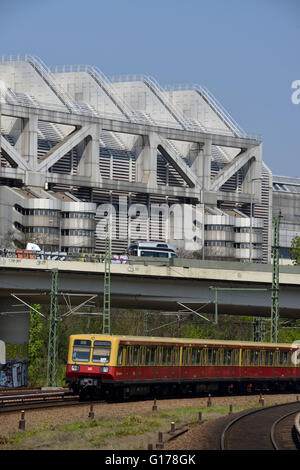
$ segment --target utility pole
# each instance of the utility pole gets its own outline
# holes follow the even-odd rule
[[[31,309],[34,312],[39,314],[45,319],[49,321],[48,349],[47,366],[47,370],[46,387],[56,387],[58,379],[58,323],[66,318],[70,315],[76,313],[78,309],[87,305],[98,295],[82,294],[58,294],[58,269],[56,268],[51,271],[51,282],[50,305],[50,312],[49,317],[45,315],[31,305],[30,305],[20,297],[21,293],[17,295],[12,293],[11,295],[20,302]],[[88,297],[83,301],[77,307],[72,307],[70,302],[65,299],[68,306],[69,310],[61,315],[58,314],[59,295],[71,297],[70,296]],[[45,293],[41,293],[38,295],[42,295]]]
[[[277,343],[279,334],[279,230],[281,214],[274,217],[274,237],[272,259],[273,257],[272,282],[272,294],[271,317],[271,322],[270,343]]]
[[[218,291],[266,291],[269,289],[263,288],[250,288],[242,287],[244,288],[218,287],[211,286],[208,288],[215,291],[215,319],[214,324],[217,325],[218,325]]]
[[[111,253],[110,227],[110,225],[107,221],[105,232],[106,230],[105,249],[104,272],[104,288],[103,311],[103,334],[107,334],[110,335],[111,331],[111,323],[110,300],[110,275]]]
[[[52,269],[51,293],[50,314],[49,334],[48,345],[48,352],[47,375],[47,386],[50,387],[57,386],[58,345],[58,336],[57,332],[58,322],[58,269]]]

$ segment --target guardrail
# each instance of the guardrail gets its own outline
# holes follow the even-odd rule
[[[105,254],[82,253],[83,254],[69,254],[65,252],[36,251],[30,250],[17,250],[13,251],[9,250],[0,250],[0,258],[13,259],[21,259],[44,260],[69,261],[81,262],[104,263],[105,259]],[[149,263],[157,265],[168,266],[173,265],[173,259],[164,258],[130,257],[124,254],[125,255],[111,255],[111,263],[114,264],[150,264]]]
[[[238,259],[235,261],[225,261],[205,260],[193,258],[162,258],[142,257],[122,255],[111,255],[111,264],[141,265],[145,266],[149,265],[190,269],[196,268],[208,269],[233,270],[272,273],[272,265],[264,263],[249,263],[242,262]],[[81,262],[100,263],[104,263],[105,255],[103,254],[84,253],[80,254],[70,254],[63,252],[30,251],[30,250],[0,250],[0,265],[3,266],[6,264],[6,259],[18,260],[27,259],[42,261],[52,260],[57,261]],[[281,274],[291,274],[296,275],[300,274],[300,266],[288,265],[280,267]]]

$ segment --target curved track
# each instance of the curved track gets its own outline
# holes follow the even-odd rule
[[[300,410],[300,402],[297,401],[292,403],[272,406],[265,408],[257,409],[244,413],[231,421],[223,431],[221,438],[221,450],[296,450],[299,445],[293,430],[293,425],[295,416]]]

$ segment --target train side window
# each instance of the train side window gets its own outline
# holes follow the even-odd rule
[[[234,365],[238,366],[239,364],[239,360],[240,356],[239,353],[240,353],[239,349],[235,349],[234,352]]]
[[[189,364],[190,366],[191,356],[191,348],[184,348],[184,365],[188,366]]]
[[[187,350],[187,365],[191,365],[192,351],[191,347],[190,349],[189,347]]]
[[[131,364],[131,357],[132,347],[130,346],[126,346],[125,351],[126,351],[125,356],[125,364],[126,366],[130,366]]]
[[[229,366],[227,365],[231,365],[231,362],[232,350],[228,349],[225,349],[224,352],[224,365]]]
[[[242,363],[245,367],[246,366],[250,365],[250,353],[249,355],[250,351],[248,350],[243,350],[242,353]]]
[[[151,347],[150,358],[150,365],[154,365],[155,363],[155,357],[156,349],[155,347]]]
[[[118,353],[117,361],[117,365],[122,365],[123,363],[123,346],[119,346]]]
[[[173,365],[172,358],[172,352],[173,348],[172,347],[168,347],[168,365]]]
[[[224,351],[223,349],[219,349],[217,354],[218,358],[218,362],[217,360],[219,366],[223,366],[224,364]]]
[[[280,365],[286,366],[288,363],[288,352],[286,351],[280,351]]]
[[[171,349],[170,347],[166,347],[166,360],[165,365],[171,365]]]
[[[183,349],[182,356],[182,363],[184,366],[187,365],[187,348],[184,347]]]
[[[191,365],[195,365],[196,359],[196,349],[194,348],[192,348],[191,353]]]
[[[149,346],[146,346],[145,351],[145,365],[149,365],[150,363],[150,358],[151,350]]]
[[[208,365],[212,366],[217,364],[217,350],[213,349],[207,349],[207,353],[206,358],[207,365]]]
[[[252,366],[254,362],[254,352],[253,350],[249,350],[249,365]]]
[[[211,365],[212,351],[211,349],[207,349],[207,365]]]
[[[168,348],[164,346],[162,349],[163,349],[162,362],[162,363],[164,366],[168,364]]]
[[[184,365],[185,365],[185,349],[186,348],[182,347],[182,353],[181,364]]]
[[[133,346],[129,346],[128,349],[128,363],[129,365],[133,365]]]
[[[217,351],[218,350],[214,349],[212,351],[212,360],[211,365],[215,366],[217,363]]]
[[[132,357],[133,347],[131,346],[127,346],[126,355],[126,365],[132,365]]]
[[[142,346],[139,348],[138,363],[138,364],[143,366],[144,364],[145,366],[145,348],[146,347]]]
[[[273,351],[269,351],[271,350],[267,351],[266,352],[266,365],[271,366],[273,366]]]
[[[196,362],[197,366],[200,366],[201,362],[201,349],[197,349],[196,352]]]
[[[267,350],[266,349],[264,354],[265,358],[265,366],[268,366],[269,364],[269,351]]]
[[[158,346],[160,347],[157,347],[156,351],[155,360],[155,364],[157,365],[161,365],[162,363],[162,347]]]
[[[254,365],[259,365],[259,351],[255,350],[254,353]]]
[[[204,366],[206,365],[207,349],[205,348],[203,348],[201,354],[201,365]]]
[[[170,365],[173,365],[171,366],[175,365],[175,360],[176,348],[174,347],[172,347],[170,351]]]
[[[138,360],[139,346],[135,345],[133,348],[133,365],[137,365],[138,364]]]
[[[161,365],[165,365],[166,363],[167,352],[165,347],[162,347],[161,350],[161,357],[160,361]]]
[[[270,361],[269,355],[270,357],[270,351],[266,350],[265,353],[265,366],[269,366],[270,365],[269,361]]]
[[[179,365],[180,352],[178,351],[180,351],[178,347],[174,347],[176,348],[173,348],[172,353],[172,365]]]

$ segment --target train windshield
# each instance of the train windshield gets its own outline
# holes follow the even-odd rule
[[[75,362],[89,362],[90,358],[91,345],[91,341],[89,340],[85,340],[77,339],[79,340],[75,340],[74,339],[72,360]]]
[[[92,358],[92,362],[99,363],[108,363],[110,360],[111,346],[111,342],[107,341],[94,341],[94,344]]]

